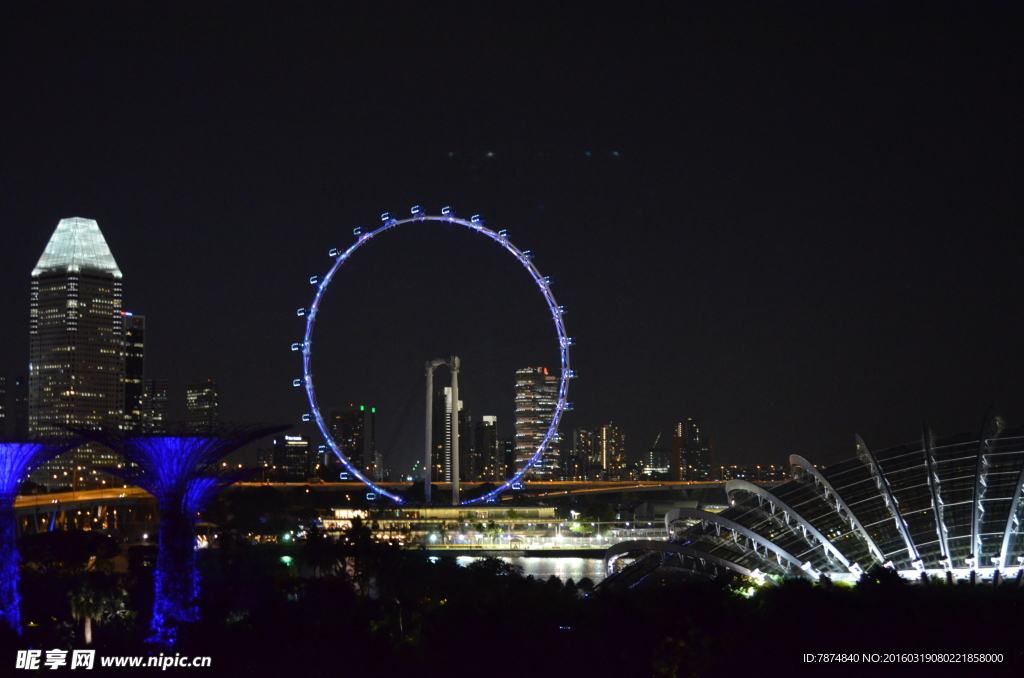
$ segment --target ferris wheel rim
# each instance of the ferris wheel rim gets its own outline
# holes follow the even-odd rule
[[[386,490],[365,476],[341,451],[327,429],[317,399],[311,370],[312,354],[312,335],[322,298],[335,274],[353,254],[379,234],[407,224],[430,222],[458,224],[489,237],[513,255],[528,272],[541,290],[552,316],[558,338],[561,369],[557,400],[551,422],[543,439],[534,453],[522,469],[504,481],[495,489],[477,498],[461,501],[458,505],[470,505],[489,501],[521,481],[543,456],[549,445],[558,434],[558,428],[564,411],[568,408],[568,382],[574,375],[570,369],[569,348],[574,341],[566,335],[563,317],[564,309],[557,304],[550,288],[550,280],[541,275],[531,260],[533,255],[529,250],[523,251],[510,242],[505,231],[494,231],[486,227],[477,217],[467,220],[443,211],[441,215],[428,215],[415,209],[412,217],[398,220],[384,214],[380,227],[368,232],[356,228],[357,241],[343,251],[339,249],[330,250],[335,263],[322,278],[315,276],[310,281],[318,287],[308,312],[300,308],[300,315],[306,315],[306,325],[303,342],[300,346],[303,358],[303,374],[302,381],[311,409],[311,416],[331,450],[351,474],[374,491],[400,504],[407,503],[403,498]],[[424,482],[431,482],[428,476]]]

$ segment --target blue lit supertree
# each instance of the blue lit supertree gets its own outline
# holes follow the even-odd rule
[[[0,442],[0,619],[20,635],[20,598],[18,590],[20,556],[16,544],[16,530],[15,501],[21,483],[34,469],[73,447],[75,442],[57,447],[35,442]]]
[[[285,430],[290,426],[222,425],[198,432],[178,431],[179,435],[126,436],[110,431],[82,432],[122,454],[127,462],[119,468],[104,470],[151,493],[157,500],[160,516],[159,542],[155,573],[155,598],[153,612],[151,641],[166,646],[174,645],[179,626],[198,620],[198,611],[196,603],[199,587],[195,550],[196,546],[195,525],[198,514],[212,497],[225,487],[248,477],[253,471],[247,470],[231,473],[219,473],[217,464],[226,455],[255,440]]]

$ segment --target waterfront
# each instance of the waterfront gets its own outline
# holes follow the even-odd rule
[[[577,583],[582,577],[588,577],[596,584],[605,578],[603,558],[552,557],[512,556],[499,558],[521,569],[522,576],[532,576],[537,579],[546,580],[554,575],[560,578],[564,583],[571,579]],[[467,556],[459,556],[456,560],[463,567],[480,558]]]

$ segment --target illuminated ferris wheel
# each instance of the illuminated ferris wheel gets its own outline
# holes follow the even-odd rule
[[[574,341],[566,335],[563,317],[565,309],[557,304],[550,288],[550,279],[541,275],[532,262],[532,252],[520,250],[508,240],[507,230],[494,231],[484,226],[482,219],[477,215],[468,220],[456,217],[450,208],[444,207],[439,216],[427,215],[420,206],[411,208],[411,217],[404,219],[395,219],[388,212],[381,215],[382,224],[374,230],[355,229],[356,242],[346,249],[333,248],[329,253],[335,263],[324,276],[312,276],[309,282],[317,288],[311,307],[298,309],[297,315],[307,318],[303,341],[292,345],[292,351],[301,351],[303,362],[303,378],[292,381],[295,387],[304,387],[310,404],[310,412],[303,415],[303,421],[314,421],[331,449],[348,471],[375,492],[399,503],[405,503],[401,497],[381,487],[370,479],[345,456],[329,432],[317,401],[311,369],[313,350],[312,334],[322,298],[333,276],[355,252],[381,233],[408,224],[437,222],[460,225],[486,236],[512,254],[526,270],[538,286],[550,311],[558,338],[561,370],[557,401],[549,427],[531,458],[513,477],[506,480],[497,488],[481,497],[460,502],[466,504],[488,501],[518,482],[542,457],[549,444],[556,438],[559,424],[564,411],[571,409],[571,404],[567,402],[568,382],[576,374],[570,369],[569,350]],[[428,474],[425,483],[431,482]]]

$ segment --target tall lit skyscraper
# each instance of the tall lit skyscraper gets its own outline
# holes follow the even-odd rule
[[[143,429],[145,410],[144,352],[145,340],[145,316],[122,312],[124,327],[125,374],[124,381],[125,413],[124,429],[128,431],[139,432]]]
[[[433,399],[432,454],[432,482],[452,483],[452,450],[454,433],[450,414],[452,407],[452,388],[438,386]],[[458,400],[458,429],[457,433],[460,437],[460,479],[467,480],[467,464],[472,456],[472,450],[468,444],[469,436],[467,413],[463,408],[463,399]]]
[[[347,408],[331,408],[328,413],[327,422],[328,431],[335,443],[348,460],[361,472],[373,480],[377,475],[377,462],[384,463],[376,458],[375,422],[376,408],[372,407],[351,405]],[[325,456],[326,471],[336,474],[348,474],[332,452]],[[340,476],[336,475],[330,480],[336,480]],[[356,478],[346,478],[352,480]]]
[[[474,433],[474,455],[477,466],[475,480],[495,481],[504,479],[504,466],[497,435],[497,417],[492,415],[484,415],[476,423]]]
[[[712,446],[710,440],[702,435],[700,427],[692,418],[688,418],[685,422],[681,422],[676,425],[671,455],[672,477],[676,480],[705,481],[712,479]]]
[[[549,428],[556,408],[559,380],[544,367],[519,369],[516,373],[515,408],[515,462],[517,472],[521,470],[536,452]],[[558,440],[550,440],[542,458],[531,468],[530,475],[539,480],[553,480],[560,477],[559,462]]]
[[[164,379],[145,379],[144,386],[143,417],[142,423],[144,432],[154,434],[162,434],[167,432],[168,414],[168,400],[169,382]]]
[[[190,430],[199,432],[215,428],[219,423],[219,396],[217,383],[211,380],[207,380],[190,384],[186,390],[186,423]]]
[[[600,456],[596,444],[596,432],[592,429],[577,429],[573,431],[573,454],[578,457],[586,464],[600,464]]]
[[[121,310],[122,275],[95,220],[81,218],[61,219],[32,274],[30,316],[30,348],[28,426],[30,435],[61,437],[70,435],[62,426],[121,428],[124,420],[124,373],[123,330]],[[99,486],[102,480],[93,467],[117,463],[117,456],[102,446],[91,444],[80,447],[37,470],[33,475],[34,481],[50,485]],[[76,479],[75,467],[83,468]]]
[[[610,423],[597,429],[594,442],[599,464],[604,471],[606,480],[621,480],[626,466],[625,437],[621,430],[612,423]]]

